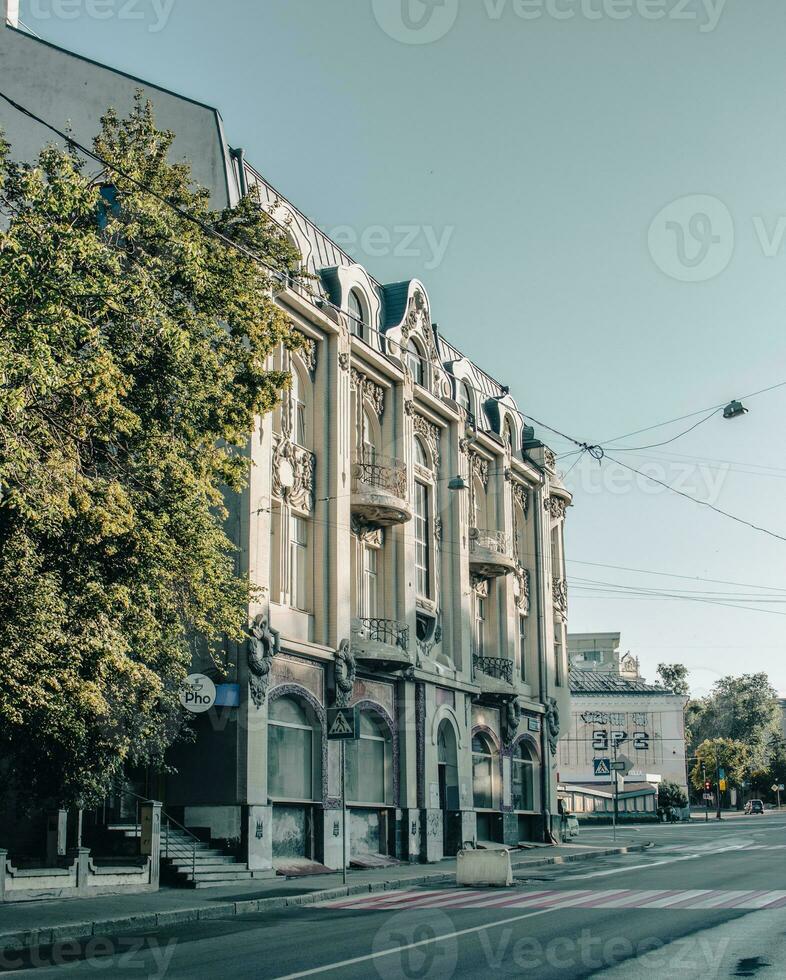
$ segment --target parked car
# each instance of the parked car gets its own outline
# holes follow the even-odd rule
[[[761,800],[756,799],[754,800],[750,800],[745,804],[744,813],[749,815],[752,814],[764,814],[764,806]]]

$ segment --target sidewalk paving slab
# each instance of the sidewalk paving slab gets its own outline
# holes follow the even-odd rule
[[[260,879],[198,890],[163,888],[154,893],[108,896],[90,899],[28,901],[0,904],[0,951],[14,952],[61,942],[84,940],[93,936],[113,936],[134,931],[144,932],[201,920],[220,919],[310,905],[335,898],[403,887],[414,887],[455,882],[455,859],[447,859],[430,866],[403,864],[383,868],[349,871],[347,885],[343,884],[340,872],[317,876],[310,879]],[[512,852],[514,871],[645,850],[649,842],[617,847],[603,847],[572,844]]]

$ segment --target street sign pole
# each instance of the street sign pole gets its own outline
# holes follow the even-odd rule
[[[614,765],[612,766],[613,776],[613,839],[616,843],[617,812],[618,808],[618,771],[616,767],[617,757],[617,740],[612,736],[613,759]]]
[[[342,884],[347,885],[347,847],[346,824],[346,787],[345,754],[345,746],[343,738],[340,742],[341,787],[342,811]]]
[[[716,820],[722,820],[721,809],[721,799],[720,776],[720,771],[718,751],[718,746],[716,742],[715,747],[716,782],[717,790],[717,803]]]

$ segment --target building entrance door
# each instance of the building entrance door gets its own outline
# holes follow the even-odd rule
[[[461,818],[459,798],[457,747],[455,731],[452,724],[446,719],[441,722],[438,732],[438,771],[439,803],[443,816],[443,853],[447,856],[455,855],[461,847]]]

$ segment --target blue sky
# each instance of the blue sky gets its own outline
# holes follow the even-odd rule
[[[22,0],[22,18],[39,36],[221,108],[229,141],[244,148],[256,167],[383,281],[420,276],[429,290],[434,318],[451,341],[511,387],[522,410],[568,434],[594,444],[786,381],[786,167],[784,35],[786,8],[781,0],[433,0],[263,0]],[[567,476],[576,500],[568,522],[571,630],[618,630],[651,678],[659,661],[687,663],[698,693],[723,674],[766,669],[777,689],[786,694],[786,542],[733,522],[607,462],[584,459]],[[609,455],[786,537],[784,508],[786,387],[750,399],[748,416],[730,422],[715,416],[670,445],[622,454],[617,447],[650,445],[676,436],[702,415],[607,446]],[[553,436],[557,452],[572,448]]]

